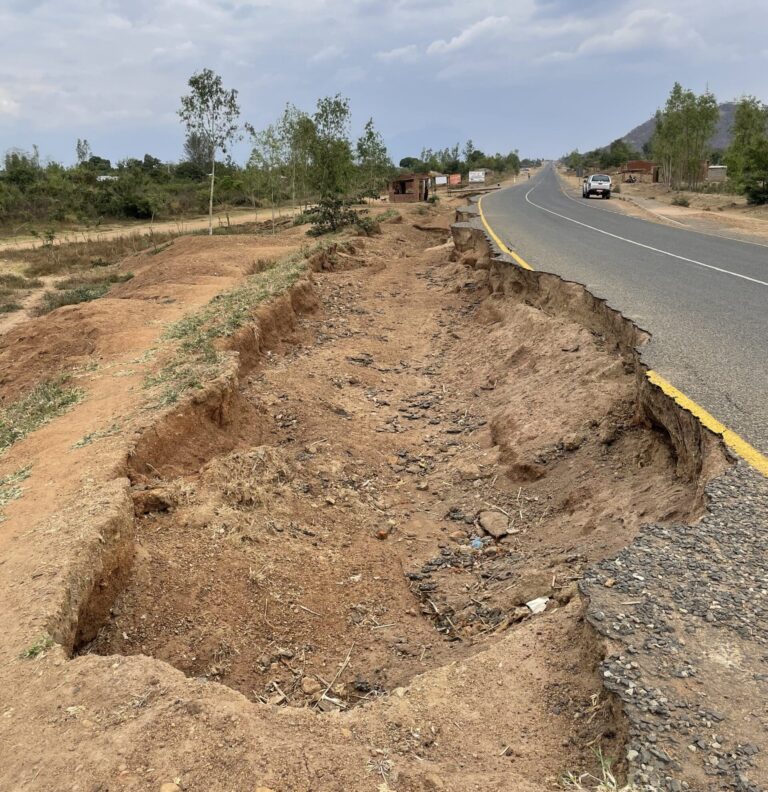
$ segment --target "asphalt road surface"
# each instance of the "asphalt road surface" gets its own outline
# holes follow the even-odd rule
[[[482,198],[482,212],[498,237],[535,269],[554,273],[584,285],[653,335],[643,354],[645,363],[764,454],[768,454],[768,245],[751,244],[655,223],[616,212],[612,202],[595,198],[587,200],[564,193],[553,167],[548,166],[533,179]]]

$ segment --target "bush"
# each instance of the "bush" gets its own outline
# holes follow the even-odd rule
[[[745,189],[745,194],[749,205],[763,205],[768,203],[768,182],[755,182],[747,185]]]
[[[676,206],[685,207],[690,207],[690,202],[688,198],[684,196],[680,195],[676,195],[671,201],[672,205]]]
[[[355,223],[356,226],[361,235],[370,236],[381,234],[381,228],[379,223],[373,218],[369,216],[361,214],[358,214]]]
[[[337,198],[324,198],[312,212],[312,216],[310,220],[312,227],[307,233],[314,237],[337,231],[356,222],[358,214],[344,201]]]
[[[37,311],[38,315],[46,314],[62,306],[77,304],[94,300],[103,297],[109,290],[111,284],[104,282],[103,283],[87,286],[80,286],[76,288],[59,291],[49,291],[44,294],[42,302]]]

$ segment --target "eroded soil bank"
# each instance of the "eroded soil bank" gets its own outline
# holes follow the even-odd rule
[[[535,300],[531,289],[502,284],[483,255],[457,255],[449,244],[446,212],[383,225],[384,235],[358,241],[353,252],[315,263],[316,275],[260,313],[256,345],[247,333],[232,342],[248,364],[136,437],[125,467],[131,485],[118,481],[85,508],[86,519],[102,522],[91,577],[70,580],[82,593],[59,612],[59,632],[74,660],[53,652],[33,665],[14,664],[25,704],[11,706],[3,727],[17,751],[22,739],[42,748],[35,769],[50,789],[159,789],[164,782],[189,790],[265,788],[277,790],[540,790],[553,788],[564,772],[596,771],[595,749],[623,764],[627,727],[617,701],[605,692],[599,667],[605,649],[585,620],[578,584],[587,568],[629,545],[644,523],[694,521],[703,508],[703,481],[723,463],[715,443],[691,434],[684,418],[645,403],[627,329],[619,339],[604,318],[587,323],[568,300]],[[10,750],[2,772],[14,789],[42,788]],[[73,508],[61,525],[70,526],[85,515]]]

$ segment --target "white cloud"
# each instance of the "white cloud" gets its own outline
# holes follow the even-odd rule
[[[419,56],[419,50],[416,45],[412,44],[385,51],[376,52],[376,58],[384,62],[399,62],[408,63],[417,60]]]
[[[591,36],[583,40],[575,50],[554,52],[550,57],[555,60],[571,59],[576,57],[626,52],[639,50],[678,49],[682,47],[688,48],[703,44],[703,40],[690,21],[686,20],[676,13],[650,8],[641,8],[629,13],[624,20],[609,32]]]
[[[501,17],[489,16],[469,26],[460,33],[447,41],[443,39],[434,41],[427,47],[427,53],[431,55],[436,54],[444,54],[465,48],[483,36],[499,34],[508,24],[510,20],[507,16]]]
[[[317,52],[309,59],[311,63],[321,63],[337,59],[343,55],[343,50],[337,45],[332,44],[323,48]]]
[[[4,117],[9,118],[14,118],[19,116],[21,107],[19,103],[9,96],[3,93],[0,93],[0,118]]]

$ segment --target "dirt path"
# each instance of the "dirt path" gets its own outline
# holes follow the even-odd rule
[[[0,711],[0,775],[0,786],[14,789],[315,790],[437,790],[550,790],[565,771],[596,770],[595,746],[622,765],[626,725],[600,678],[601,645],[585,621],[576,585],[586,567],[627,545],[645,521],[689,519],[702,508],[698,490],[675,475],[676,460],[664,436],[635,420],[634,373],[607,338],[513,298],[489,297],[484,271],[451,259],[445,213],[384,226],[384,236],[354,241],[355,252],[337,252],[320,259],[310,302],[283,301],[259,316],[262,359],[252,358],[236,391],[186,402],[166,427],[144,428],[120,474],[130,477],[131,517],[109,491],[125,480],[100,483],[95,444],[87,499],[80,494],[64,517],[29,535],[50,538],[28,550],[24,566],[15,555],[25,540],[19,526],[0,566],[2,585],[37,574],[12,600],[27,624],[39,623],[34,607],[85,573],[48,574],[51,557],[85,554],[72,569],[90,570],[93,594],[89,602],[72,604],[75,659],[53,650],[30,662],[0,646],[8,660],[0,682],[15,695]],[[143,301],[191,294],[215,262],[215,239],[196,257],[192,255],[175,290],[148,267],[148,283],[130,282]],[[42,475],[49,483],[57,478],[53,459]],[[224,240],[233,266],[240,251]],[[77,533],[100,523],[98,537]]]

